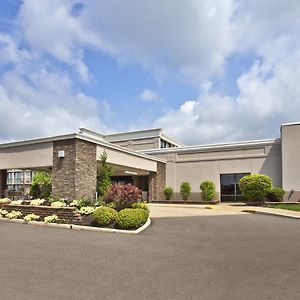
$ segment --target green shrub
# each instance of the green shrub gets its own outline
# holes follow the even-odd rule
[[[97,182],[98,192],[100,197],[105,197],[107,194],[111,186],[111,177],[113,173],[112,168],[108,165],[107,160],[107,154],[104,150],[103,152],[100,156],[100,170],[98,171],[97,178]]]
[[[270,177],[265,175],[258,174],[254,174],[252,175],[247,175],[240,179],[239,184],[240,189],[242,194],[248,202],[249,201],[263,201],[264,199],[272,188],[272,181]]]
[[[141,209],[143,209],[146,210],[149,214],[150,210],[146,202],[136,202],[138,203],[133,203],[132,206],[132,208]]]
[[[182,197],[182,199],[186,201],[189,198],[191,190],[191,186],[189,182],[182,182],[180,188],[180,193]]]
[[[214,198],[216,194],[216,190],[215,185],[212,181],[205,181],[200,184],[200,188],[202,192],[202,199],[206,201],[210,201]]]
[[[80,198],[73,200],[70,204],[70,206],[74,206],[79,209],[83,207],[90,207],[94,205],[93,200],[87,198],[81,197]]]
[[[170,200],[171,199],[173,195],[173,191],[172,187],[165,187],[163,191],[165,196],[166,200]]]
[[[285,192],[282,188],[278,188],[276,187],[274,188],[273,188],[269,191],[267,195],[267,199],[272,202],[279,202],[283,201],[283,197],[285,193]]]
[[[33,177],[32,182],[32,183],[29,194],[35,199],[39,199],[37,198],[43,199],[47,199],[51,196],[52,186],[52,178],[50,173],[46,172],[36,172]]]
[[[133,229],[141,227],[147,220],[149,216],[149,214],[145,209],[137,208],[126,208],[128,209],[124,209],[119,212],[118,212],[115,222],[116,220],[116,226],[121,229]]]
[[[107,226],[114,222],[117,215],[117,213],[115,209],[108,207],[100,207],[96,208],[92,215],[93,218],[97,225],[102,226]]]

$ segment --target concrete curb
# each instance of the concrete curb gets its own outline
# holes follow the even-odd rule
[[[144,225],[139,228],[135,230],[125,230],[109,228],[101,228],[97,227],[85,226],[69,224],[46,223],[42,222],[32,221],[27,222],[22,219],[13,219],[1,218],[0,216],[0,221],[5,222],[10,222],[22,224],[27,224],[40,226],[49,227],[60,228],[74,230],[83,230],[87,231],[106,232],[114,233],[131,234],[138,234],[140,233],[150,226],[151,222],[150,216]]]
[[[287,214],[271,212],[262,211],[252,210],[248,209],[250,210],[244,210],[241,212],[252,213],[266,215],[268,215],[282,217],[297,219],[300,219],[300,216],[287,215]]]
[[[280,213],[270,212],[257,211],[254,213],[265,215],[269,215],[281,217],[291,218],[296,219],[300,219],[300,217],[298,216],[289,215]]]
[[[187,208],[193,208],[204,209],[209,206],[216,206],[217,208],[217,204],[199,204],[195,205],[189,204],[176,204],[158,203],[148,203],[148,205],[151,209],[151,206],[158,207],[170,207]]]

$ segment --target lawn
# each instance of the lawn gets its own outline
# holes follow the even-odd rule
[[[268,207],[275,208],[290,210],[295,211],[300,211],[300,204],[287,204],[281,203],[283,204],[269,205],[268,206]]]

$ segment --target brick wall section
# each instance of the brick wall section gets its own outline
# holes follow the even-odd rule
[[[53,147],[52,192],[53,197],[71,200],[75,199],[79,197],[94,198],[96,190],[97,167],[96,154],[96,144],[78,139],[69,139],[71,140],[55,141]],[[58,151],[62,150],[65,151],[65,158],[58,158]]]
[[[151,172],[149,176],[149,201],[158,201],[164,199],[164,197],[163,190],[166,184],[166,164],[159,162],[157,162],[157,173]]]
[[[41,206],[19,205],[13,205],[5,204],[1,206],[3,207],[2,208],[8,211],[18,211],[22,212],[23,216],[33,213],[41,217],[44,217],[49,216],[54,214],[58,216],[60,219],[64,219],[68,221],[69,222],[67,223],[80,225],[83,224],[83,220],[80,214],[77,213],[75,208],[71,207],[60,208],[56,208],[48,206]]]

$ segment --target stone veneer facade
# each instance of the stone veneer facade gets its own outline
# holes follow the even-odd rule
[[[157,173],[153,172],[150,173],[149,178],[149,201],[156,201],[163,200],[164,198],[163,190],[166,184],[166,165],[165,163],[157,162]]]
[[[5,194],[7,187],[7,172],[6,170],[2,170],[2,172],[0,169],[0,198],[5,196]]]
[[[53,165],[52,174],[53,178],[52,181],[52,194],[54,198],[62,198],[72,200],[81,197],[94,199],[96,192],[97,171],[96,148],[96,144],[91,143],[80,139],[68,139],[70,140],[55,141],[53,144]],[[65,158],[59,158],[58,156],[58,151],[65,151]]]

